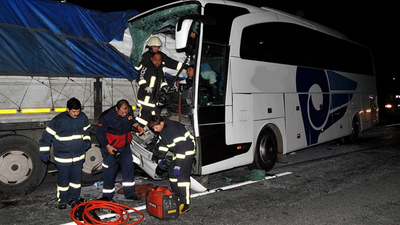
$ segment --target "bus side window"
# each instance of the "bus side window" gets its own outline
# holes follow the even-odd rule
[[[219,90],[218,92],[219,81],[218,79],[219,77],[216,72],[212,69],[209,63],[204,63],[202,64],[201,65],[200,72],[200,76],[199,80],[200,84],[200,93],[202,96],[204,102],[204,99],[207,103],[211,103],[219,99]]]

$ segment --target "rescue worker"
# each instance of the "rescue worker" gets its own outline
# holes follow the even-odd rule
[[[140,111],[136,119],[141,125],[143,127],[147,125],[147,118],[151,115],[160,114],[161,110],[158,100],[160,91],[166,92],[165,88],[168,88],[168,84],[165,80],[162,61],[162,55],[158,52],[153,55],[150,62],[145,63],[140,71],[140,75],[137,80],[139,87],[137,97],[138,101],[137,102],[138,107],[140,107]]]
[[[174,84],[178,87],[182,87],[180,88],[184,90],[192,88],[193,84],[194,71],[194,67],[195,66],[191,65],[187,67],[187,77],[184,79],[186,80],[178,81]]]
[[[125,198],[133,200],[141,200],[140,196],[135,195],[135,190],[134,167],[132,153],[130,148],[130,144],[132,139],[132,130],[136,127],[141,135],[144,132],[135,119],[132,109],[127,100],[122,99],[118,101],[116,105],[103,112],[99,118],[98,126],[96,132],[96,136],[101,146],[101,150],[103,158],[103,196],[101,200],[111,201],[115,193],[115,180],[120,167],[121,167],[123,183],[122,184]]]
[[[152,154],[158,163],[158,167],[163,170],[165,170],[164,159],[168,151],[169,151],[173,154],[171,163],[167,169],[171,188],[174,193],[179,197],[179,214],[182,214],[190,210],[190,181],[191,169],[195,154],[195,143],[194,138],[190,132],[184,125],[178,122],[165,119],[158,115],[151,115],[148,120],[148,126],[156,132],[158,133],[159,142],[158,143],[158,149]]]
[[[47,163],[50,158],[50,147],[53,143],[54,155],[54,163],[56,164],[58,173],[57,180],[57,197],[59,205],[59,209],[66,209],[68,202],[72,206],[80,200],[82,169],[86,150],[90,148],[91,142],[90,134],[91,132],[91,125],[89,124],[87,116],[81,111],[81,104],[79,100],[75,98],[70,98],[67,103],[67,108],[65,112],[59,114],[52,119],[42,134],[42,138],[39,140],[41,160]]]
[[[162,61],[165,66],[165,67],[176,70],[180,70],[183,65],[184,67],[184,64],[171,58],[161,51],[160,50],[162,44],[161,40],[158,37],[154,36],[148,40],[147,46],[148,50],[142,54],[142,58],[140,63],[139,66],[135,67],[136,70],[141,70],[143,66],[151,61],[151,59],[156,52],[160,53],[162,57],[163,61]]]

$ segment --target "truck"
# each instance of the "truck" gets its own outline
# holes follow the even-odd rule
[[[66,110],[66,101],[74,96],[81,101],[83,107],[82,111],[87,115],[94,130],[101,112],[114,105],[119,99],[125,99],[135,104],[136,88],[135,78],[137,73],[128,57],[116,48],[124,37],[128,19],[137,14],[136,10],[106,13],[80,7],[72,4],[46,0],[0,0],[0,168],[0,193],[1,199],[8,199],[28,194],[35,190],[42,182],[46,174],[48,166],[40,160],[38,143],[45,128],[53,117]],[[98,180],[100,175],[94,176],[92,172],[93,168],[101,169],[102,156],[96,143],[96,139],[92,136],[92,146],[87,152],[83,172],[83,182],[90,182]]]

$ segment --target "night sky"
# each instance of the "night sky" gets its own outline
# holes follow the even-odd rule
[[[397,82],[393,81],[394,76],[400,81],[397,65],[400,64],[398,53],[400,50],[400,46],[399,21],[396,17],[397,13],[397,7],[393,4],[389,4],[385,5],[374,2],[364,3],[339,4],[337,1],[333,2],[324,1],[323,3],[309,4],[302,4],[297,1],[278,1],[256,0],[236,0],[258,6],[264,6],[288,12],[333,28],[347,35],[351,40],[367,46],[371,48],[375,62],[378,86],[378,91],[381,99],[386,95],[388,90],[392,91],[397,89]],[[140,2],[116,0],[112,1],[112,5],[92,0],[66,0],[68,2],[92,9],[104,11],[119,11],[133,9],[141,12],[154,7],[171,2],[167,0],[143,1]]]

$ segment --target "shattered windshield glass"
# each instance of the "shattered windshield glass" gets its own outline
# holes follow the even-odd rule
[[[129,22],[129,27],[130,33],[132,37],[132,48],[130,57],[133,65],[135,66],[139,64],[145,45],[146,40],[153,34],[159,33],[173,37],[175,32],[175,26],[179,19],[183,16],[190,14],[195,14],[199,13],[199,5],[194,3],[188,4],[184,3],[152,12],[146,16],[142,16]]]

